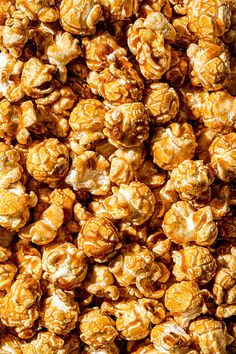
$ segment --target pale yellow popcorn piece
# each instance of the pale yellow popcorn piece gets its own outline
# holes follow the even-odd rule
[[[211,158],[211,165],[215,170],[217,175],[222,181],[226,183],[231,181],[235,178],[236,174],[236,133],[231,133],[226,135],[217,137],[215,138],[210,146],[209,150]]]
[[[226,83],[229,76],[230,70],[230,56],[228,51],[225,45],[221,42],[212,42],[204,39],[200,39],[197,44],[190,44],[187,50],[187,54],[189,58],[190,62],[190,79],[193,86],[202,86],[204,90],[215,91],[222,89]]]
[[[106,262],[121,248],[122,244],[119,237],[118,231],[114,225],[111,221],[103,217],[92,217],[85,223],[78,237],[78,248],[83,250],[87,256],[93,258],[97,262]]]
[[[88,312],[86,313],[79,318],[79,327],[81,335],[80,336],[81,340],[88,345],[96,352],[100,347],[105,346],[110,344],[114,341],[118,334],[115,327],[115,322],[99,308],[93,308]]]
[[[53,0],[43,0],[39,1],[35,0],[16,0],[16,7],[24,13],[25,13],[27,17],[31,20],[37,20],[44,22],[53,22],[57,20],[59,16],[59,13],[55,5],[55,1]]]
[[[213,39],[216,37],[220,37],[229,29],[231,20],[230,1],[224,0],[209,0],[207,3],[203,0],[193,0],[189,2],[187,9],[188,25],[191,32],[193,32],[197,37],[202,38]]]
[[[6,54],[2,52],[0,54],[0,97],[5,97],[8,101],[12,102],[16,102],[23,98],[25,94],[20,77],[21,75],[24,63],[21,61],[15,58],[10,54]]]
[[[98,2],[102,7],[106,16],[117,20],[124,20],[131,17],[132,15],[137,13],[138,10],[139,0],[98,0]]]
[[[21,229],[18,236],[24,240],[33,242],[39,245],[44,245],[49,243],[53,241],[57,235],[58,230],[62,224],[64,216],[63,209],[55,205],[51,205],[43,212],[39,220],[34,223],[27,226]]]
[[[225,348],[233,342],[233,337],[228,334],[226,325],[222,322],[214,319],[210,317],[211,318],[203,318],[197,319],[192,322],[189,327],[189,333],[193,340],[194,345],[201,353],[206,354],[212,354],[219,353],[224,354],[228,353],[227,348]]]
[[[191,339],[189,335],[185,331],[182,327],[178,325],[174,320],[168,320],[157,325],[152,329],[151,334],[151,340],[154,346],[157,351],[157,353],[150,352],[150,354],[176,354],[193,353],[188,350],[191,343]],[[149,354],[149,352],[146,353]]]
[[[22,88],[27,95],[36,98],[41,97],[52,92],[55,87],[55,80],[53,80],[53,76],[56,71],[56,66],[48,64],[44,64],[41,60],[35,57],[31,57],[28,61],[24,63],[24,66],[22,71],[21,82]]]
[[[160,124],[168,122],[172,120],[177,114],[179,110],[179,98],[177,93],[174,88],[170,87],[167,83],[152,83],[146,87],[145,93],[143,98],[143,102],[148,111],[150,115],[150,120],[152,124]]]
[[[37,180],[41,182],[48,183],[50,187],[65,177],[69,169],[69,156],[68,151],[65,145],[59,142],[59,140],[54,138],[49,138],[35,144],[31,147],[29,149],[26,163],[28,172]]]
[[[43,301],[41,310],[40,315],[40,319],[41,325],[51,332],[60,335],[65,335],[72,331],[75,327],[78,320],[78,316],[80,311],[78,304],[74,299],[74,292],[64,291],[60,289],[56,289],[52,294]]]
[[[79,56],[81,52],[78,39],[74,38],[70,33],[60,31],[56,33],[55,39],[53,44],[48,47],[46,53],[48,57],[49,63],[57,67],[59,74],[59,78],[62,83],[65,83],[67,79],[67,72],[66,65],[71,61]]]
[[[79,101],[72,111],[69,118],[69,124],[76,136],[79,141],[80,145],[86,145],[92,143],[105,137],[103,133],[105,114],[106,111],[103,103],[98,100],[94,99],[84,99]]]
[[[37,197],[34,192],[30,192],[30,194],[27,194],[25,188],[20,182],[12,184],[8,189],[0,188],[0,226],[7,229],[11,231],[17,231],[27,223],[30,214],[29,209],[35,206],[37,202]]]
[[[87,150],[83,153],[75,157],[73,160],[71,169],[65,180],[74,190],[80,189],[89,192],[94,195],[106,195],[110,188],[109,169],[109,163],[102,155],[95,153],[97,152]]]
[[[140,101],[142,98],[142,93],[144,86],[143,81],[140,76],[135,69],[134,70],[129,62],[125,62],[123,66],[113,63],[110,66],[99,73],[92,71],[89,74],[87,80],[90,86],[93,93],[100,95],[112,105],[119,105],[125,103],[130,103],[136,101]]]
[[[24,277],[27,275],[37,280],[40,280],[42,275],[42,263],[41,256],[40,252],[27,241],[23,240],[19,240],[16,245],[16,260],[19,272],[17,276],[17,279]]]
[[[155,205],[155,200],[153,195],[150,189],[145,185],[139,182],[132,182],[128,185],[122,184],[117,188],[113,187],[114,194],[103,201],[103,205],[110,216],[115,219],[121,219],[125,222],[130,222],[135,225],[141,225],[150,218],[154,211]]]
[[[141,102],[135,102],[133,103],[128,103],[117,106],[109,110],[105,115],[105,129],[103,130],[104,134],[108,137],[108,141],[117,148],[124,147],[128,148],[138,146],[148,139],[149,133],[149,118],[144,106]]]
[[[82,44],[84,48],[85,52],[85,58],[87,66],[90,70],[93,70],[98,72],[103,70],[119,58],[123,56],[125,57],[127,54],[126,50],[118,45],[114,37],[109,34],[109,32],[101,32],[94,35],[91,39],[87,37],[82,40]]]
[[[203,314],[208,312],[205,302],[204,296],[209,296],[208,291],[204,290],[200,290],[197,283],[193,281],[183,281],[179,283],[175,283],[169,287],[166,291],[165,296],[165,305],[168,310],[172,313],[175,320],[182,328],[187,328],[190,321],[194,319],[198,316],[203,313]]]
[[[199,245],[204,246],[208,246],[213,244],[217,236],[218,232],[217,226],[213,220],[212,212],[210,206],[207,206],[195,211],[191,204],[185,201],[180,201],[173,204],[170,209],[165,215],[162,225],[164,232],[169,239],[177,244],[181,244],[185,245],[192,241]]]
[[[151,140],[151,145],[153,160],[157,165],[163,169],[172,170],[185,160],[193,158],[196,146],[197,146],[195,136],[191,125],[187,123],[180,124],[178,123],[173,123],[166,127],[161,127],[157,129],[153,136]]]
[[[176,277],[177,281],[187,280],[192,281],[196,281],[199,285],[207,283],[212,279],[215,274],[216,270],[216,261],[213,256],[209,249],[194,245],[193,246],[185,247],[179,251],[173,251],[172,255],[174,263],[173,272],[174,276]]]
[[[21,340],[17,337],[10,334],[4,334],[0,339],[0,350],[1,354],[12,354],[10,353],[18,354],[22,354],[22,344],[24,344],[24,341]]]
[[[165,317],[165,311],[164,306],[154,299],[143,298],[143,299],[134,300],[128,299],[115,302],[110,302],[106,301],[102,304],[101,308],[112,315],[116,317],[116,328],[119,333],[121,337],[128,341],[135,340],[139,340],[146,337],[149,333],[151,323],[152,324],[159,324]]]
[[[176,168],[172,170],[170,180],[174,189],[178,192],[181,199],[184,200],[190,200],[199,197],[203,193],[208,190],[209,186],[213,183],[214,179],[214,172],[210,165],[204,165],[201,160],[185,160],[179,164]]]
[[[59,244],[54,244],[45,248],[43,252],[42,258],[43,278],[55,284],[61,288],[65,290],[71,290],[79,286],[84,279],[86,275],[87,271],[87,267],[86,260],[83,253],[78,250],[73,244],[68,242],[66,242]]]
[[[70,33],[80,35],[90,35],[95,33],[96,29],[96,25],[98,21],[102,20],[102,11],[101,7],[96,0],[62,0],[60,7],[60,22],[64,30]]]
[[[90,293],[95,295],[95,296],[101,298],[99,297],[110,299],[116,301],[119,297],[120,294],[119,289],[114,283],[114,278],[108,267],[104,265],[96,264],[90,269],[90,270],[83,284],[84,289]]]

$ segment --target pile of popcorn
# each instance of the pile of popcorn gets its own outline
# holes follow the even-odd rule
[[[0,0],[0,354],[126,354],[217,354],[236,353],[236,191],[235,187],[236,165],[236,0]]]

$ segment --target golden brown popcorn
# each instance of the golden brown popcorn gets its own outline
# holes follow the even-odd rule
[[[66,65],[71,61],[79,56],[81,52],[78,39],[74,38],[70,33],[66,32],[60,32],[60,31],[56,33],[55,39],[53,44],[48,47],[46,53],[48,57],[49,63],[57,67],[59,74],[59,78],[62,83],[65,83],[67,79],[67,72]]]
[[[171,42],[175,40],[176,33],[173,27],[163,15],[159,12],[153,12],[144,19],[140,18],[132,25],[128,29],[127,33],[129,49],[135,56],[139,64],[140,70],[143,75],[146,79],[160,79],[165,72],[169,69],[171,60],[170,45],[165,43],[167,41]]]
[[[204,207],[196,211],[189,202],[183,201],[178,202],[173,204],[170,209],[165,215],[162,225],[164,232],[169,239],[175,243],[184,245],[190,242],[194,242],[201,246],[208,246],[213,244],[218,234],[218,230],[213,218],[211,207],[209,206]]]
[[[94,350],[98,349],[103,346],[108,345],[114,341],[118,334],[115,327],[115,322],[99,308],[93,308],[89,311],[82,315],[79,319],[79,327],[81,335],[80,336],[81,340],[88,345]]]
[[[180,198],[183,200],[190,200],[198,197],[203,193],[208,190],[209,186],[213,183],[214,179],[214,172],[210,165],[204,165],[201,160],[186,160],[181,162],[178,166],[172,170],[170,179],[173,187],[179,194]]]
[[[83,250],[88,257],[92,257],[96,262],[105,262],[111,258],[117,251],[117,250],[121,248],[122,244],[119,237],[118,231],[111,221],[106,218],[102,217],[92,217],[85,223],[78,237],[78,248]]]
[[[102,20],[102,11],[101,7],[96,0],[63,0],[60,4],[60,23],[64,30],[70,33],[80,35],[90,35],[95,33],[96,29],[96,25],[98,21]]]
[[[10,353],[18,354],[22,354],[22,345],[25,343],[17,337],[10,334],[6,334],[6,335],[1,336],[0,341],[0,350],[1,354],[12,354]]]
[[[143,81],[135,69],[133,69],[130,63],[125,63],[125,65],[118,65],[113,63],[107,68],[106,68],[101,72],[99,74],[93,71],[89,73],[87,80],[93,92],[100,95],[111,104],[115,105],[119,105],[125,103],[130,103],[134,101],[140,101],[142,98],[142,93],[144,86]]]
[[[39,220],[21,229],[18,236],[24,240],[33,242],[39,245],[44,245],[49,243],[53,241],[57,235],[58,230],[63,222],[64,216],[63,209],[53,204],[47,208],[42,214]]]
[[[218,134],[213,130],[209,128],[203,127],[201,127],[196,133],[196,139],[197,143],[196,152],[197,155],[199,160],[203,160],[204,163],[209,163],[210,161],[209,147],[215,138]]]
[[[0,291],[9,291],[10,288],[13,280],[18,270],[14,263],[10,262],[11,261],[3,262],[1,260],[0,267]]]
[[[136,177],[139,181],[143,183],[152,189],[164,184],[166,177],[166,175],[164,171],[160,171],[154,164],[153,162],[149,160],[145,160],[139,169],[137,170]]]
[[[205,126],[213,130],[218,133],[226,134],[232,132],[236,126],[236,98],[232,96],[226,91],[221,91],[209,93],[210,92],[202,92],[182,89],[181,91],[184,101],[191,112],[195,118],[202,120]]]
[[[172,10],[171,8],[168,0],[145,0],[143,1],[142,1],[139,7],[139,12],[138,10],[139,17],[144,18],[145,18],[149,15],[154,12],[162,12],[168,20],[171,20],[172,14]]]
[[[188,331],[193,340],[193,343],[197,350],[199,350],[203,354],[211,354],[220,353],[224,354],[228,353],[227,349],[226,347],[233,342],[233,337],[227,333],[227,328],[223,322],[214,319],[210,317],[208,318],[202,318],[194,320],[190,325]]]
[[[93,215],[84,207],[83,207],[81,203],[76,203],[74,206],[74,217],[75,221],[79,224],[80,227],[84,225]]]
[[[72,162],[72,166],[65,180],[67,184],[71,185],[74,190],[82,189],[81,190],[89,192],[94,195],[106,195],[110,188],[109,169],[109,163],[102,155],[95,153],[97,152],[87,150],[83,153],[77,156],[75,156]]]
[[[86,276],[87,270],[86,260],[84,254],[77,249],[73,244],[68,242],[63,243],[59,244],[54,243],[54,244],[45,248],[43,252],[42,258],[43,278],[55,284],[61,288],[65,290],[71,290],[79,286]]]
[[[200,39],[197,44],[191,43],[187,50],[187,54],[189,58],[190,62],[190,78],[192,86],[203,86],[204,90],[215,91],[219,90],[223,88],[228,78],[230,71],[230,58],[229,53],[225,45],[221,42],[213,42],[206,40]]]
[[[192,159],[194,155],[196,144],[195,136],[191,125],[187,123],[180,124],[178,123],[173,123],[166,127],[158,127],[151,140],[151,145],[153,160],[157,165],[163,169],[168,170],[172,170],[178,166],[181,162],[187,159]]]
[[[5,297],[1,300],[1,304],[0,313],[2,322],[8,327],[14,328],[16,332],[20,338],[29,338],[33,336],[34,332],[34,325],[39,316],[39,313],[37,303],[41,295],[40,282],[30,277],[26,276],[19,279],[14,282],[10,290]]]
[[[135,296],[140,298],[144,296],[157,299],[163,296],[165,291],[165,287],[164,283],[169,279],[169,272],[162,262],[155,262],[155,257],[154,253],[144,246],[142,246],[136,243],[133,244],[125,245],[121,250],[120,254],[113,259],[109,264],[109,268],[111,272],[115,277],[120,286],[124,287],[129,293],[133,293]]]
[[[23,179],[23,169],[21,165],[19,164],[20,160],[20,156],[16,149],[12,146],[10,146],[2,142],[0,142],[0,188],[7,188],[13,184]]]
[[[76,195],[68,188],[64,188],[66,189],[54,189],[50,195],[50,204],[53,204],[58,206],[63,209],[64,215],[64,220],[70,220],[72,216],[73,212],[73,207],[76,201]]]
[[[157,325],[152,329],[151,334],[151,340],[154,346],[157,351],[157,353],[154,352],[153,354],[161,353],[179,354],[190,353],[188,350],[191,343],[191,339],[189,335],[185,331],[183,328],[178,325],[174,320],[168,320]],[[143,354],[142,352],[139,354]]]
[[[79,312],[80,312],[78,304],[74,299],[74,292],[64,291],[60,289],[56,289],[52,294],[43,301],[41,310],[40,315],[40,319],[41,325],[51,332],[60,335],[65,335],[72,331],[76,326],[78,319]]]
[[[158,230],[148,236],[146,243],[146,245],[155,255],[157,259],[167,264],[171,262],[171,253],[170,251],[172,243],[171,242],[165,235],[162,231],[163,230]]]
[[[215,138],[210,146],[209,150],[211,158],[211,165],[215,170],[218,177],[219,178],[226,183],[231,181],[235,178],[236,174],[236,133],[231,133],[226,135],[220,136]]]
[[[9,53],[14,56],[12,57],[19,58],[22,53],[23,48],[28,39],[28,28],[29,21],[25,14],[20,11],[14,11],[11,17],[7,19],[2,29],[1,38],[1,49],[8,49]]]
[[[125,57],[127,54],[126,50],[118,45],[115,38],[105,31],[106,32],[100,32],[95,35],[91,39],[87,37],[82,40],[82,44],[84,48],[86,64],[90,70],[98,71],[98,72],[103,70],[107,67],[114,61],[123,56]]]
[[[31,57],[28,61],[24,63],[24,67],[23,67],[21,80],[22,88],[27,95],[36,98],[41,97],[52,92],[55,87],[55,80],[52,78],[56,71],[56,67],[53,65],[45,64],[39,59],[35,57]]]
[[[226,240],[230,240],[236,238],[236,216],[233,214],[235,213],[230,213],[230,214],[225,216],[220,220],[218,222],[219,233],[222,238]]]
[[[220,219],[227,215],[229,213],[230,209],[230,201],[231,189],[229,185],[214,184],[211,186],[210,193],[210,199],[209,204],[212,210],[213,215],[214,219]],[[203,198],[204,201],[204,192],[202,196]]]
[[[112,300],[115,301],[118,299],[120,294],[119,289],[114,283],[114,278],[108,267],[104,265],[96,264],[91,268],[90,268],[89,272],[84,282],[83,281],[83,286],[87,292],[91,293],[98,297],[107,298]]]
[[[37,337],[30,342],[22,345],[22,353],[25,354],[42,354],[46,353],[51,354],[64,354],[66,353],[64,349],[64,340],[55,334],[51,332],[42,331],[37,334]]]
[[[186,54],[187,53],[182,52],[182,51],[171,48],[171,60],[170,67],[165,74],[165,77],[170,85],[177,88],[182,86],[187,80],[188,76],[189,60]]]
[[[102,344],[96,349],[94,349],[90,346],[84,346],[84,351],[83,349],[82,354],[97,354],[101,353],[106,354],[119,354],[120,352],[120,348],[118,348],[116,344],[113,342],[108,342],[104,344]]]
[[[110,17],[112,19],[120,20],[124,20],[128,18],[137,13],[138,10],[139,0],[115,0],[117,1],[111,0],[98,0],[98,2],[102,7],[103,10],[106,17]]]
[[[27,17],[31,20],[37,20],[44,22],[53,22],[57,20],[59,16],[59,13],[55,5],[55,1],[53,0],[39,0],[41,1],[35,0],[16,0],[16,7],[21,11],[26,14]]]
[[[185,247],[178,251],[173,251],[172,255],[173,257],[174,265],[173,269],[173,273],[177,280],[178,281],[186,280],[191,281],[195,281],[201,285],[209,282],[215,274],[216,270],[216,262],[212,254],[208,248],[201,247],[194,245],[193,246]]]
[[[24,63],[21,61],[15,58],[10,54],[8,54],[1,52],[0,55],[0,98],[5,97],[8,101],[12,102],[16,102],[20,100],[24,97],[25,93],[23,89],[21,80],[20,78],[22,71]]]
[[[16,183],[10,185],[8,189],[0,188],[0,226],[7,229],[11,231],[17,231],[27,223],[30,214],[29,209],[33,207],[37,204],[37,197],[34,192],[31,191],[30,194],[27,194],[25,188],[20,181]]]
[[[186,48],[192,43],[196,43],[198,39],[196,35],[191,32],[188,27],[188,17],[186,16],[182,16],[180,17],[174,18],[172,24],[174,28],[176,31],[176,40],[175,42],[178,46]]]
[[[165,311],[164,306],[154,299],[143,298],[143,299],[134,300],[128,299],[115,302],[104,301],[101,308],[112,315],[116,317],[116,328],[122,338],[129,341],[134,340],[139,340],[146,337],[149,333],[150,328],[151,324],[158,324],[165,319]]]
[[[104,138],[103,130],[104,126],[105,113],[106,111],[103,103],[96,99],[81,99],[74,108],[70,115],[69,120],[69,124],[76,136],[79,140],[80,145],[87,145],[93,142]]]
[[[191,0],[169,0],[170,2],[173,6],[174,11],[178,14],[181,15],[185,15],[187,13],[189,2],[190,4]]]
[[[26,163],[28,172],[38,181],[46,183],[53,187],[55,183],[63,179],[66,175],[69,169],[69,158],[68,151],[65,145],[59,142],[59,140],[54,138],[50,138],[34,144],[29,150]]]
[[[165,297],[165,305],[168,310],[172,313],[175,320],[182,328],[186,328],[190,321],[194,319],[202,313],[208,312],[205,302],[204,295],[205,297],[209,296],[208,291],[199,289],[198,284],[194,281],[181,281],[183,282],[173,284],[166,290]]]
[[[27,275],[37,280],[41,280],[42,270],[42,263],[41,256],[40,252],[27,241],[23,240],[19,240],[16,245],[16,254],[15,252],[17,267],[18,265],[18,272],[17,279],[24,277]]]
[[[153,195],[151,191],[147,186],[142,183],[138,182],[132,182],[128,185],[124,184],[120,184],[119,189],[113,186],[113,195],[107,198],[103,201],[103,205],[108,213],[112,218],[117,219],[121,219],[125,222],[129,222],[135,225],[140,225],[149,219],[154,211],[155,205],[155,200]]]
[[[11,255],[12,254],[11,251],[3,246],[0,246],[0,261],[1,263],[7,261]]]
[[[231,20],[230,1],[224,0],[211,0],[206,3],[204,0],[193,0],[189,2],[187,10],[188,24],[190,31],[194,33],[198,38],[213,39],[216,37],[220,37],[229,29]]]
[[[152,83],[146,87],[145,92],[143,99],[144,104],[147,109],[150,116],[150,120],[151,124],[162,124],[170,121],[175,117],[179,110],[179,98],[177,93],[174,88],[170,87],[167,83],[163,83],[157,82],[159,83]]]
[[[111,163],[109,176],[111,181],[116,184],[119,185],[123,183],[127,184],[134,180],[136,174],[138,170],[144,161],[146,153],[143,145],[131,148],[121,148],[116,150],[109,158]],[[144,181],[140,181],[146,184]],[[138,177],[139,181],[141,179]],[[145,173],[143,170],[143,174]]]
[[[110,109],[105,115],[105,129],[103,130],[104,134],[108,137],[108,141],[113,145],[118,148],[123,147],[133,147],[138,146],[148,139],[149,133],[149,118],[144,106],[141,102],[136,102],[132,103],[128,103],[120,105]]]
[[[0,0],[0,25],[4,25],[5,22],[7,18],[9,18],[11,15],[15,10],[15,1],[13,0]]]

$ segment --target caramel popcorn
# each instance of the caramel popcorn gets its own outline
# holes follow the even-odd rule
[[[191,82],[193,86],[202,86],[204,90],[215,91],[219,90],[223,88],[229,75],[230,70],[230,66],[229,53],[227,49],[222,42],[213,42],[206,40],[200,39],[197,44],[190,44],[187,50],[187,54],[189,58],[190,62],[190,76]]]
[[[65,177],[69,169],[69,159],[68,152],[66,146],[59,142],[59,139],[51,138],[37,143],[30,148],[27,157],[27,169],[30,174],[38,181],[47,183],[50,185],[52,185]]]
[[[197,350],[200,350],[200,352],[205,354],[224,353],[226,354],[228,352],[226,347],[233,342],[233,338],[227,333],[227,329],[225,325],[221,322],[213,319],[214,318],[202,318],[195,320],[190,324],[189,329],[190,336],[192,337],[195,346]]]
[[[139,0],[132,0],[130,3],[130,0],[120,0],[116,1],[110,0],[98,0],[98,2],[102,7],[104,9],[105,15],[117,20],[124,20],[127,18],[131,17],[132,15],[137,13],[138,8]]]
[[[23,344],[22,348],[23,354],[28,354],[32,353],[37,354],[41,354],[45,353],[54,354],[54,353],[63,354],[65,353],[64,348],[64,340],[55,334],[50,332],[41,332],[36,336],[38,337],[34,339],[30,342],[26,344]]]
[[[60,335],[65,335],[72,331],[76,326],[78,319],[79,312],[80,312],[78,304],[74,299],[73,293],[57,289],[53,293],[52,295],[48,297],[43,301],[42,308],[40,313],[40,317],[41,325],[51,332]]]
[[[98,21],[102,19],[102,11],[101,7],[96,0],[62,0],[60,7],[60,21],[62,26],[64,30],[70,33],[80,35],[90,35],[95,33],[96,29],[96,25]]]
[[[2,336],[2,338],[0,340],[0,352],[3,354],[8,354],[12,353],[17,354],[22,354],[22,341],[17,337],[10,334],[9,334]]]
[[[109,169],[109,163],[102,155],[95,153],[97,152],[87,150],[83,153],[75,157],[72,162],[72,166],[70,171],[65,180],[74,190],[80,189],[89,192],[94,195],[106,195],[110,188]]]
[[[172,170],[170,179],[174,189],[178,192],[181,199],[184,200],[190,200],[198,197],[207,190],[214,180],[214,173],[210,166],[204,165],[201,160],[191,161],[193,160],[185,160],[178,165],[178,167]]]
[[[11,0],[1,0],[0,3],[0,25],[4,25],[6,19],[10,17],[10,15],[14,12],[15,8],[15,1]]]
[[[165,296],[165,305],[168,310],[173,314],[175,320],[181,327],[186,328],[190,321],[194,319],[202,313],[206,313],[208,310],[205,304],[204,296],[208,295],[205,290],[200,290],[196,282],[194,281],[183,281],[179,283],[175,283],[169,287],[166,291]]]
[[[157,324],[161,322],[165,317],[165,311],[163,305],[156,300],[152,299],[142,298],[144,299],[138,299],[137,301],[129,299],[124,301],[112,302],[105,302],[102,304],[102,308],[117,318],[116,323],[116,329],[120,334],[121,338],[124,338],[129,341],[132,340],[138,340],[144,338],[148,335],[149,331],[150,324]]]
[[[198,39],[195,34],[194,34],[189,30],[188,25],[189,21],[187,16],[182,16],[180,17],[174,18],[172,24],[174,28],[176,31],[176,41],[179,46],[188,48],[187,47],[192,43],[196,43]]]
[[[167,128],[162,127],[158,128],[154,134],[151,140],[151,146],[153,157],[153,161],[161,168],[167,170],[172,170],[178,166],[178,164],[182,162],[187,159],[191,159],[194,155],[196,144],[195,136],[192,127],[187,123],[181,124],[177,123],[173,123],[166,127]]]
[[[150,115],[150,119],[152,124],[161,124],[166,123],[172,120],[177,115],[179,108],[179,98],[175,90],[166,83],[153,83],[146,87],[145,94],[143,98],[143,102],[148,111]]]
[[[78,237],[78,249],[82,248],[86,255],[93,258],[98,262],[105,262],[115,254],[117,250],[121,248],[122,244],[120,241],[118,232],[116,228],[111,221],[103,217],[93,217],[88,220],[84,225]]]
[[[213,244],[218,234],[218,230],[213,218],[211,207],[207,206],[195,211],[191,204],[185,201],[180,201],[173,204],[168,212],[165,214],[162,226],[165,234],[172,241],[178,244],[182,244],[184,245],[190,242],[194,242],[198,245],[203,246],[208,246]]]
[[[211,165],[215,170],[217,175],[220,179],[226,183],[232,181],[235,177],[236,173],[235,154],[236,137],[236,133],[231,133],[226,135],[215,138],[210,146],[209,150],[211,158]]]
[[[41,256],[40,252],[27,241],[23,240],[19,240],[16,245],[16,261],[18,268],[18,273],[17,277],[18,279],[23,277],[27,274],[31,277],[37,280],[40,280],[42,275],[42,263]]]
[[[34,0],[27,1],[23,0],[16,0],[16,7],[24,13],[25,13],[30,20],[34,20],[38,19],[43,22],[53,22],[57,20],[59,16],[58,10],[57,9],[55,5],[55,1],[53,0],[44,0],[40,1]]]
[[[123,104],[114,108],[110,109],[105,115],[105,125],[104,134],[108,137],[108,141],[117,148],[122,147],[133,147],[141,145],[144,141],[148,139],[149,133],[149,118],[142,103],[134,102],[136,103],[131,103]]]

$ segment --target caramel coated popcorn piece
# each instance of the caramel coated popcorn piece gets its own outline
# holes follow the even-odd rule
[[[93,217],[88,220],[84,225],[78,237],[78,249],[82,248],[86,255],[93,258],[98,262],[105,262],[111,258],[117,251],[117,250],[121,248],[122,244],[120,241],[118,231],[111,221],[103,217]]]
[[[105,314],[101,309],[97,308],[93,308],[88,312],[82,315],[79,319],[79,327],[81,335],[80,336],[81,340],[88,345],[95,351],[102,347],[110,344],[114,341],[118,334],[116,330],[115,323],[112,318]]]
[[[196,282],[192,281],[183,281],[179,283],[175,283],[169,287],[166,291],[165,296],[165,305],[168,310],[173,314],[174,318],[179,325],[184,328],[188,327],[189,322],[194,319],[202,313],[206,313],[208,311],[205,302],[204,297],[205,293],[204,290],[200,290]]]
[[[215,170],[218,177],[223,181],[227,183],[231,181],[235,178],[236,174],[236,133],[232,133],[215,138],[210,146],[209,150],[211,158],[211,165]]]
[[[163,169],[168,170],[172,170],[178,166],[181,162],[188,159],[192,159],[194,155],[196,144],[195,136],[192,128],[190,124],[186,123],[182,124],[177,123],[173,123],[166,127],[161,127],[157,129],[153,136],[151,140],[151,145],[153,160],[157,165]]]
[[[96,0],[62,0],[60,7],[60,21],[62,26],[64,30],[70,33],[80,35],[90,35],[95,33],[96,29],[96,25],[98,21],[102,19],[102,11],[101,7]]]
[[[73,207],[75,203],[76,199],[76,195],[68,188],[64,188],[66,189],[54,189],[50,195],[50,204],[54,204],[63,209],[64,215],[64,219],[66,220],[70,220],[73,213]]]
[[[134,103],[129,103],[118,106],[109,110],[105,115],[105,125],[104,134],[107,136],[110,143],[118,148],[121,147],[133,147],[141,145],[144,141],[148,139],[149,133],[149,119],[148,115],[145,111],[145,106],[141,103],[136,102]]]
[[[186,244],[192,241],[199,245],[204,246],[212,245],[217,237],[218,231],[217,227],[213,219],[211,208],[207,206],[195,211],[191,204],[183,201],[178,202],[173,204],[168,212],[165,214],[162,226],[165,234],[172,241],[178,244]]]
[[[194,161],[190,160],[186,160],[178,165],[178,167],[172,170],[170,179],[174,189],[178,192],[182,200],[190,200],[198,197],[207,190],[214,180],[214,172],[210,165],[204,165],[202,161],[198,160]]]
[[[15,1],[13,0],[1,0],[0,3],[0,25],[4,25],[5,22],[7,18],[9,18],[12,13],[14,12],[15,8]]]
[[[106,16],[118,20],[124,20],[127,18],[131,17],[132,15],[137,13],[139,2],[139,0],[110,0],[98,0],[98,2],[102,7]]]
[[[56,138],[50,138],[38,143],[37,143],[30,148],[27,157],[27,161],[26,163],[28,172],[37,180],[52,185],[65,177],[69,169],[69,157],[68,152],[66,146],[61,143]]]
[[[25,13],[30,20],[34,20],[38,19],[43,22],[53,22],[57,20],[59,16],[59,14],[57,9],[55,5],[55,1],[53,0],[40,0],[42,1],[32,0],[28,1],[22,0],[16,0],[16,7],[24,13]]]
[[[222,322],[215,320],[212,318],[201,318],[195,320],[190,324],[189,329],[189,333],[193,340],[194,345],[201,353],[205,354],[209,354],[220,353],[224,354],[228,353],[227,348],[225,348],[233,342],[233,337],[228,334],[226,326]]]
[[[179,110],[179,98],[177,93],[174,88],[170,87],[167,83],[153,83],[146,87],[145,94],[143,98],[143,102],[148,111],[150,115],[150,119],[152,124],[161,124],[166,123],[172,120],[177,114]]]
[[[0,143],[0,188],[7,188],[13,184],[23,179],[23,169],[19,162],[20,162],[20,157],[16,149],[12,146],[2,143]]]
[[[213,42],[206,40],[200,39],[197,44],[192,44],[188,47],[187,54],[189,58],[190,62],[190,76],[191,82],[193,86],[202,86],[204,90],[215,91],[219,90],[223,88],[229,75],[230,71],[230,58],[228,50],[222,42]]]
[[[82,189],[81,190],[89,192],[94,195],[106,195],[110,188],[109,169],[109,162],[101,155],[93,151],[86,150],[85,152],[75,157],[73,160],[71,169],[65,180],[74,190]]]
[[[9,334],[2,336],[2,338],[0,340],[0,352],[3,354],[8,354],[12,353],[17,354],[22,354],[22,345],[24,342],[17,337],[10,334]]]

